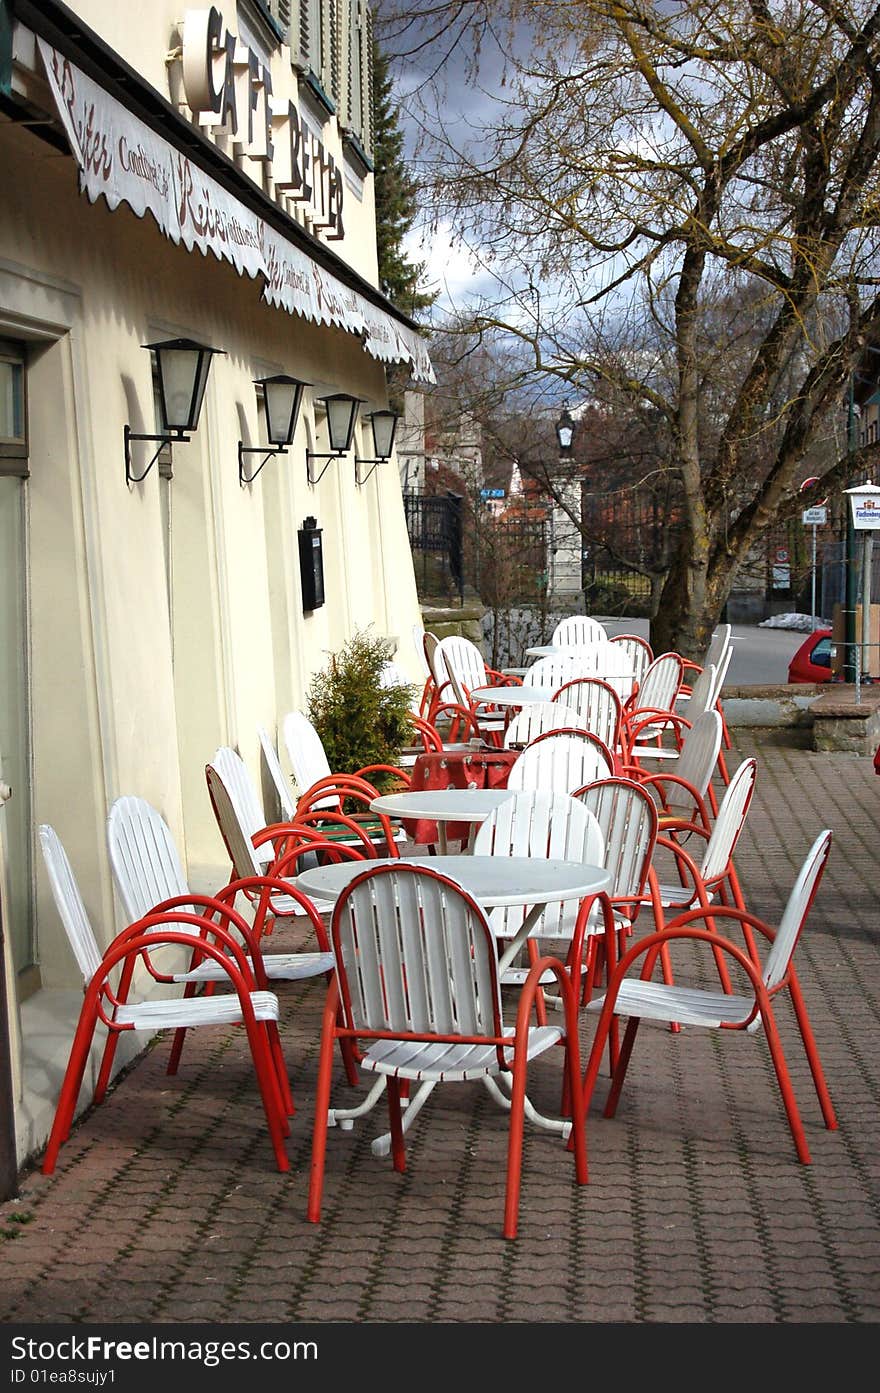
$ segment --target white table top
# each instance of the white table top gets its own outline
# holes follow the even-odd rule
[[[583,645],[560,645],[550,644],[530,646],[525,650],[526,654],[538,657],[562,655],[575,657],[583,654]],[[591,643],[590,648],[596,646]],[[599,643],[605,643],[601,639]]]
[[[513,795],[506,788],[486,789],[471,789],[451,788],[436,790],[409,791],[381,796],[371,801],[370,806],[371,811],[399,818],[426,818],[434,821],[483,822],[503,802]]]
[[[334,901],[352,880],[365,871],[383,865],[410,864],[439,872],[458,882],[484,907],[511,906],[560,902],[570,898],[581,898],[606,890],[611,880],[610,872],[599,866],[564,860],[527,857],[449,855],[417,858],[380,858],[376,860],[350,861],[310,869],[296,877],[294,885],[306,895]]]
[[[522,685],[523,686],[490,686],[475,688],[469,692],[472,702],[488,702],[496,705],[521,706],[531,703],[552,701],[555,695],[555,689]]]

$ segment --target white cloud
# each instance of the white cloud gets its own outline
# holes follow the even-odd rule
[[[444,222],[435,232],[410,231],[404,242],[404,248],[411,261],[425,263],[423,279],[428,288],[439,290],[438,308],[448,312],[462,309],[481,295],[497,292],[499,283],[480,261],[478,257],[453,236],[451,225]]]

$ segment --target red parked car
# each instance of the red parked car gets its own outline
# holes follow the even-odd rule
[[[819,628],[807,636],[790,661],[788,673],[788,683],[805,683],[828,682],[832,680],[831,664],[832,630],[828,628]]]

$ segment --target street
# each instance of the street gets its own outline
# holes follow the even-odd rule
[[[803,632],[791,630],[763,628],[753,625],[733,625],[732,630],[733,654],[725,685],[774,685],[787,683],[788,665],[792,656],[800,646],[806,636]],[[649,620],[637,618],[602,618],[610,636],[622,633],[633,633],[648,638]]]

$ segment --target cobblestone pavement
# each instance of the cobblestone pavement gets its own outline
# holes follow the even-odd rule
[[[880,979],[877,867],[880,785],[869,760],[760,745],[758,784],[736,860],[749,906],[773,924],[812,839],[826,825],[836,833],[829,866],[798,951],[800,978],[841,1126],[825,1131],[788,1004],[779,1014],[813,1160],[811,1167],[797,1162],[763,1038],[644,1026],[615,1119],[603,1119],[598,1089],[588,1121],[590,1184],[575,1187],[571,1159],[556,1138],[527,1130],[519,1238],[501,1239],[507,1120],[479,1085],[439,1088],[412,1130],[405,1175],[370,1153],[374,1119],[329,1135],[323,1222],[315,1227],[304,1219],[322,986],[281,985],[285,1046],[298,1107],[289,1142],[290,1174],[275,1171],[246,1050],[237,1031],[193,1033],[176,1078],[165,1075],[169,1040],[157,1042],[75,1128],[51,1179],[32,1171],[22,1179],[20,1199],[0,1205],[0,1235],[5,1241],[0,1316],[4,1322],[397,1322],[868,1323],[880,1319],[880,1053],[877,1049]],[[552,1111],[558,1094],[560,1056],[554,1050],[535,1065],[529,1086],[537,1104]],[[334,1099],[354,1096],[337,1076]]]

